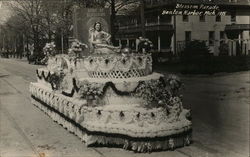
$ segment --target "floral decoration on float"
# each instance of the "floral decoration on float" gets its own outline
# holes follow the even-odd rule
[[[135,53],[129,49],[125,49],[107,54],[108,52],[118,48],[105,45],[105,53],[94,53],[83,57],[79,54],[88,46],[76,40],[69,50],[67,55],[57,55],[49,57],[47,67],[37,69],[37,82],[31,83],[30,88],[32,99],[32,103],[42,110],[54,120],[84,141],[87,146],[104,145],[110,145],[139,152],[149,152],[157,150],[172,150],[179,147],[189,145],[192,137],[192,124],[190,120],[190,110],[184,109],[182,102],[182,95],[180,94],[183,84],[177,76],[173,75],[164,76],[164,75],[154,72],[152,68],[152,58],[146,47],[142,52]],[[150,46],[152,43],[146,39],[142,42]],[[101,47],[98,52],[104,50]],[[50,50],[51,46],[46,46]]]

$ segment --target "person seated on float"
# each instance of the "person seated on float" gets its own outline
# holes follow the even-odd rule
[[[89,41],[91,48],[95,51],[93,52],[102,53],[109,53],[120,52],[120,47],[115,47],[110,44],[110,40],[111,36],[110,34],[102,30],[102,27],[100,22],[96,22],[94,25],[94,26],[89,32]]]

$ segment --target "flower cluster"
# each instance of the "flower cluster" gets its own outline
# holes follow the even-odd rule
[[[135,94],[135,96],[143,98],[147,103],[146,105],[149,107],[155,107],[162,106],[166,105],[168,101],[171,96],[170,90],[165,86],[164,85],[160,80],[153,80],[148,82],[144,82],[136,89]]]
[[[167,109],[168,113],[169,111],[169,117],[172,117],[168,120],[173,122],[179,120],[179,116],[183,109],[182,102],[180,97],[171,97],[169,100],[167,107],[166,105]]]
[[[83,51],[85,49],[83,48],[88,48],[88,46],[86,44],[82,43],[78,40],[76,40],[73,42],[72,43],[70,51],[77,52],[75,53]]]
[[[51,73],[51,77],[50,75],[48,82],[49,81],[52,87],[52,89],[53,89],[57,90],[61,88],[61,84],[65,76],[65,75],[62,70],[57,70],[59,71],[55,71],[52,75]]]
[[[144,52],[149,52],[153,47],[154,46],[152,42],[152,41],[149,40],[149,39],[141,37],[139,37],[138,47],[138,51],[141,52],[146,53]]]
[[[44,54],[47,55],[55,55],[55,48],[56,46],[54,42],[50,42],[52,43],[46,43],[46,44],[43,49]]]
[[[181,106],[181,102],[179,93],[180,89],[182,86],[183,85],[178,77],[174,75],[170,75],[169,77],[164,79],[158,80],[153,80],[145,82],[142,82],[141,85],[137,87],[135,93],[133,94],[137,97],[140,97],[147,101],[146,105],[149,107],[163,107],[168,109],[169,108],[168,105],[172,106],[175,104],[180,104]]]
[[[100,99],[103,95],[104,94],[103,91],[103,85],[101,84],[95,83],[91,83],[87,81],[83,81],[82,83],[81,81],[80,88],[78,94],[80,94],[80,97],[88,100],[95,100]]]
[[[167,103],[171,106],[182,106],[182,102],[180,97],[171,97],[168,102],[170,103]]]
[[[179,80],[181,79],[175,75],[169,75],[166,79],[165,77],[165,81],[170,88],[171,92],[173,96],[178,96],[179,94],[180,89],[183,87],[183,83]]]

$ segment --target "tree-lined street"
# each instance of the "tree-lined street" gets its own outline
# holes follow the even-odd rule
[[[4,15],[0,19],[0,55],[2,52],[6,56],[12,56],[21,57],[26,54],[31,55],[35,58],[39,58],[43,56],[42,50],[46,43],[54,41],[56,45],[56,50],[61,53],[65,53],[70,46],[70,41],[73,36],[73,13],[75,8],[82,8],[86,7],[93,8],[106,8],[111,10],[111,21],[110,26],[112,37],[112,43],[115,39],[114,35],[116,31],[115,22],[116,14],[127,14],[139,7],[140,2],[136,0],[121,1],[111,0],[98,1],[80,0],[32,0],[18,1],[12,0],[14,1],[0,1],[0,13]]]
[[[193,143],[188,147],[181,148],[171,151],[154,152],[149,154],[138,154],[118,148],[94,147],[87,148],[78,138],[53,121],[41,111],[30,103],[29,83],[36,81],[35,70],[40,66],[28,64],[25,60],[5,59],[0,58],[0,157],[21,156],[25,157],[42,156],[57,157],[104,156],[108,157],[117,156],[150,156],[161,157],[165,156],[178,157],[219,157],[223,156],[232,157],[244,157],[249,156],[249,92],[250,81],[249,71],[229,74],[219,74],[211,76],[180,76],[185,84],[185,89],[183,93],[184,107],[192,109],[193,135]]]

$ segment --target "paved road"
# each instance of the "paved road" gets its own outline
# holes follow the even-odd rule
[[[121,149],[113,148],[88,148],[75,136],[64,129],[59,125],[55,123],[41,111],[30,103],[30,95],[28,91],[29,82],[36,80],[35,71],[38,65],[30,65],[25,62],[11,59],[0,59],[0,157],[36,157],[45,155],[51,157],[85,157],[92,156],[97,157],[134,156],[145,157],[149,156],[160,157],[220,157],[224,156],[231,157],[245,157],[249,156],[249,110],[250,80],[249,72],[243,72],[205,77],[207,76],[199,76],[181,77],[185,84],[184,97],[184,103],[186,108],[191,108],[193,117],[193,138],[194,142],[191,146],[177,149],[173,151],[156,152],[148,154],[138,154]]]

